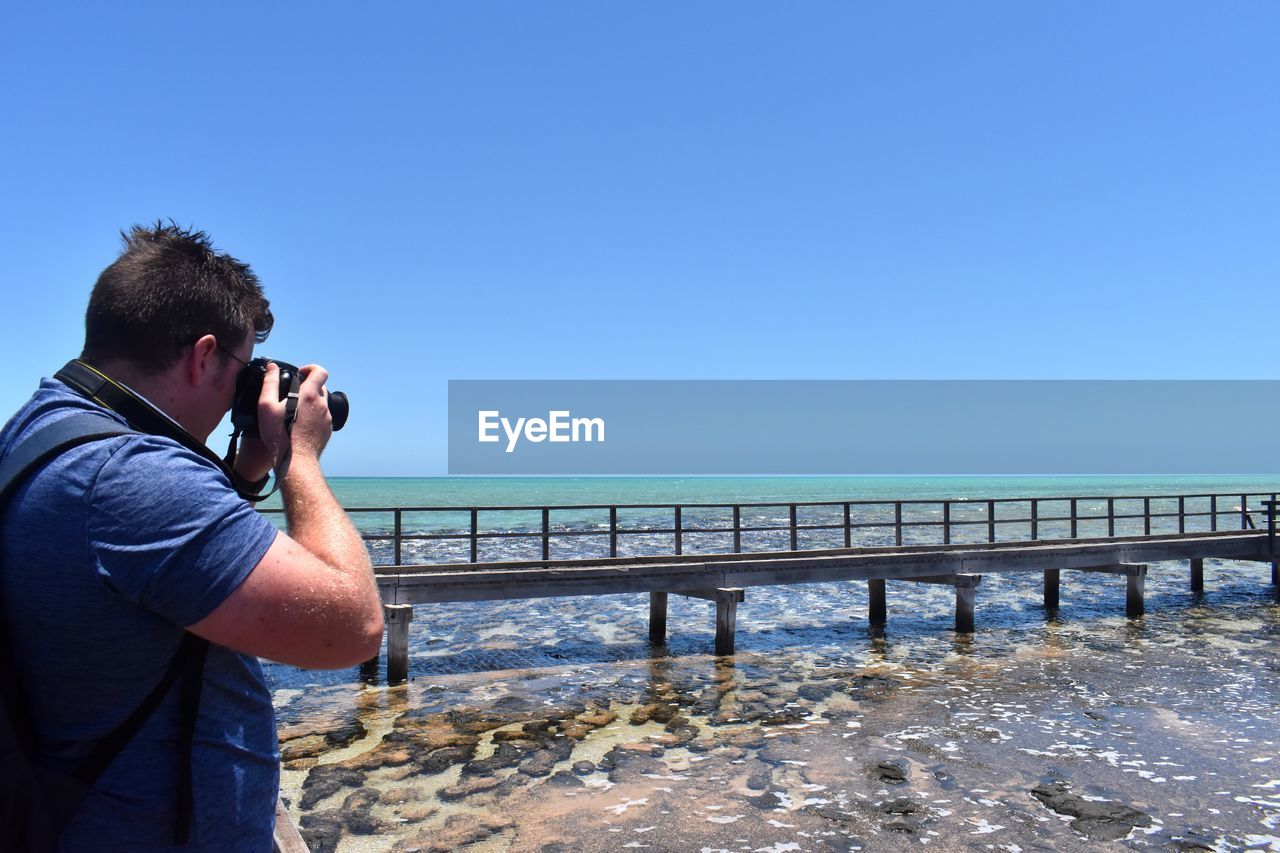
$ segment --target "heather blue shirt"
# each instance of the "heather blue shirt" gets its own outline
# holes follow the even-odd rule
[[[0,601],[43,749],[51,766],[70,768],[86,753],[86,744],[109,733],[139,705],[165,673],[186,627],[206,617],[244,581],[277,536],[276,528],[234,492],[220,468],[168,438],[131,434],[82,445],[49,462],[16,491],[0,524]],[[270,851],[278,783],[278,746],[271,700],[258,660],[211,643],[205,665],[193,753],[194,815],[189,851]],[[182,764],[178,680],[155,713],[101,777],[62,838],[63,851],[171,849]],[[81,410],[107,411],[48,378],[0,433],[0,458],[33,429]]]

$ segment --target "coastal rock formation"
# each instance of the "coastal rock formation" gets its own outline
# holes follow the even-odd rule
[[[492,776],[480,776],[466,779],[455,785],[443,789],[437,794],[441,799],[447,801],[459,800],[477,793],[491,790],[502,784],[502,780]]]
[[[1151,817],[1142,812],[1120,803],[1088,800],[1071,793],[1068,786],[1060,781],[1038,785],[1030,791],[1032,796],[1057,813],[1074,817],[1071,827],[1092,840],[1109,841],[1124,838],[1137,826],[1145,827],[1151,825]]]
[[[901,785],[907,783],[907,774],[905,768],[897,761],[888,760],[877,763],[873,769],[873,775],[881,782],[888,785]]]
[[[362,789],[347,796],[343,803],[342,810],[343,823],[347,830],[356,835],[372,835],[381,833],[387,829],[387,823],[372,815],[372,809],[380,800],[380,794],[374,789]]]
[[[321,801],[335,794],[345,787],[361,788],[366,774],[356,769],[330,764],[313,767],[302,785],[302,795],[299,806],[304,810],[312,809]]]
[[[374,692],[379,704],[360,713],[370,735],[349,725],[350,695],[340,713],[320,711],[321,691],[299,693],[281,717],[296,721],[312,708],[323,722],[313,731],[282,729],[282,750],[288,747],[284,790],[314,850],[361,849],[375,840],[380,849],[529,851],[607,853],[622,849],[738,849],[749,838],[753,849],[995,849],[1091,850],[1131,834],[1143,846],[1192,851],[1272,843],[1274,828],[1262,823],[1280,804],[1269,735],[1275,703],[1239,678],[1240,660],[1253,660],[1268,625],[1254,621],[1234,635],[1191,631],[1177,648],[1115,633],[1099,640],[1094,625],[1055,624],[1049,639],[1009,647],[1026,634],[1019,621],[991,644],[952,655],[951,640],[917,649],[918,639],[854,654],[841,647],[818,653],[738,654],[732,668],[695,656],[587,663],[555,669],[471,673]],[[1094,802],[1074,779],[1085,780],[1118,802]],[[1160,675],[1147,686],[1131,682],[1138,664]],[[1205,814],[1210,789],[1222,816]],[[1238,731],[1229,741],[1204,732]],[[1164,688],[1168,681],[1189,686],[1179,693]],[[1223,644],[1237,651],[1230,660],[1222,657]],[[1193,831],[1181,820],[1207,823]]]
[[[278,733],[282,763],[316,757],[332,750],[344,747],[367,735],[367,730],[358,718],[351,717],[321,719],[314,723],[284,727]]]
[[[340,811],[335,809],[304,814],[299,823],[299,832],[311,853],[334,853],[343,832],[343,819]]]
[[[447,853],[484,840],[512,826],[512,819],[503,815],[487,814],[480,816],[467,814],[449,816],[442,825],[399,842],[392,849],[398,853]]]

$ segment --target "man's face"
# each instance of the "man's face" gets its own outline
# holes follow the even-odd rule
[[[233,401],[237,377],[241,370],[252,360],[255,342],[252,334],[246,334],[242,340],[232,345],[222,345],[224,349],[219,352],[221,362],[220,369],[215,373],[213,387],[221,403],[219,418],[230,410]]]

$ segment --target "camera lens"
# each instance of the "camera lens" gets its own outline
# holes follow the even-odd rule
[[[332,418],[332,424],[335,431],[342,429],[347,421],[349,414],[349,401],[347,395],[340,391],[331,391],[327,394],[329,410]]]

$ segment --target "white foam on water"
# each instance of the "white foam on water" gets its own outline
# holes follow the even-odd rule
[[[648,798],[642,798],[634,800],[629,800],[607,808],[606,810],[620,816],[630,808],[634,806],[644,805],[648,803]]]

